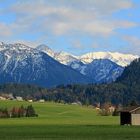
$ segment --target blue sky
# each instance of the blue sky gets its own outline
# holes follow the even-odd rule
[[[32,47],[35,47],[40,44],[46,44],[51,48],[57,51],[65,51],[76,55],[80,55],[88,52],[107,51],[129,53],[136,54],[140,55],[140,0],[35,0],[0,0],[0,41],[8,43],[14,43],[16,42],[23,43]]]

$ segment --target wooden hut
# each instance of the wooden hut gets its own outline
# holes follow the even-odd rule
[[[140,125],[140,106],[138,107],[132,107],[124,108],[124,109],[120,111],[120,124],[123,125]]]

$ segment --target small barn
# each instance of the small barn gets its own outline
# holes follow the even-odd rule
[[[131,107],[125,108],[120,111],[120,124],[123,125],[140,125],[140,106],[136,107]]]

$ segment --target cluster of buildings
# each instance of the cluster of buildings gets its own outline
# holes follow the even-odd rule
[[[12,100],[19,101],[23,101],[34,102],[32,101],[34,100],[30,99],[25,100],[24,98],[20,96],[15,96],[14,98],[13,94],[1,94],[0,96],[0,100]],[[43,99],[40,99],[37,101],[42,103],[46,101]]]

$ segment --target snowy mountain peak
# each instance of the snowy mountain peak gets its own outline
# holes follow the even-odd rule
[[[21,49],[24,50],[22,49],[30,50],[31,48],[25,45],[20,43],[10,44],[6,44],[2,42],[0,44],[0,50],[11,49],[12,50],[13,49],[18,50],[16,49]]]
[[[38,46],[37,45],[37,49],[49,49],[50,51],[50,49],[47,45],[43,44],[42,44]]]
[[[124,67],[130,64],[134,59],[139,58],[139,56],[138,55],[126,54],[121,53],[117,52],[92,52],[79,56],[75,56],[66,52],[61,51],[59,52],[55,52],[47,46],[43,44],[43,45],[38,46],[37,49],[46,53],[50,56],[54,58],[56,60],[65,65],[71,65],[72,62],[76,62],[76,66],[72,65],[73,67],[77,67],[77,62],[81,62],[85,64],[88,64],[92,62],[93,60],[98,59],[108,59],[123,67]]]
[[[52,57],[56,56],[55,55],[55,52],[50,48],[46,45],[44,44],[42,44],[38,46],[37,45],[36,49],[41,51],[47,54]]]
[[[16,43],[14,44],[10,44],[8,45],[12,45],[12,46],[20,48],[21,47],[22,48],[26,48],[26,49],[30,48],[30,47],[24,44],[20,43]]]
[[[81,83],[84,83],[90,80],[86,79],[87,78],[78,72],[70,68],[59,63],[52,58],[46,54],[36,49],[32,48],[29,47],[23,44],[15,43],[17,44],[5,44],[0,46],[1,50],[0,51],[0,84],[3,83],[11,83],[9,82],[16,83],[21,83],[36,84],[42,86],[55,86],[61,84]]]
[[[0,46],[5,44],[4,43],[4,42],[0,42]]]
[[[20,43],[11,44],[7,44],[0,42],[0,71],[1,83],[7,82],[26,82],[38,84],[43,85],[54,85],[79,82],[81,81],[85,83],[86,82],[90,83],[91,81],[99,83],[102,82],[110,82],[115,80],[122,72],[124,68],[123,67],[131,63],[130,62],[139,57],[139,56],[128,54],[123,54],[116,52],[115,53],[109,52],[93,52],[80,56],[75,56],[68,53],[62,51],[60,52],[56,52],[44,44],[40,45],[36,48],[32,48]]]
[[[56,60],[63,64],[67,65],[71,65],[72,62],[75,62],[76,65],[78,64],[77,62],[83,62],[81,63],[87,64],[91,63],[93,60],[98,59],[108,59],[117,64],[124,67],[130,64],[134,59],[139,58],[139,56],[137,55],[128,54],[124,54],[117,52],[92,52],[79,56],[75,56],[66,52],[61,51],[59,52],[55,52],[46,45],[42,44],[44,45],[39,45],[37,48],[37,49],[46,53],[50,56],[54,58]],[[73,63],[73,67],[75,67],[74,65]]]
[[[75,61],[79,61],[76,56],[70,54],[66,52],[61,51],[61,52],[56,53],[54,58],[58,61],[63,64],[68,65],[72,62]]]
[[[5,50],[5,45],[1,42],[0,43],[0,50],[1,52],[4,48]]]
[[[81,56],[79,58],[82,62],[86,64],[90,63],[95,59],[108,59],[118,64],[119,65],[124,67],[131,63],[134,59],[139,58],[139,57],[138,55],[124,54],[116,52],[112,53],[114,52],[90,52],[92,53],[88,53]]]
[[[65,65],[67,65],[67,64],[72,62],[73,61],[77,60],[77,57],[73,55],[63,51],[57,52],[54,51],[46,45],[43,44],[38,46],[37,45],[36,49],[41,51],[47,54],[56,60]]]

